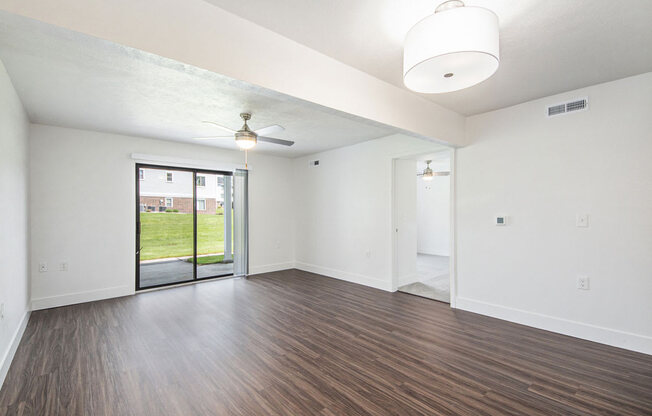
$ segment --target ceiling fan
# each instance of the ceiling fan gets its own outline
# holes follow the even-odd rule
[[[418,174],[417,175],[417,176],[421,176],[424,181],[432,181],[432,179],[436,176],[448,176],[450,175],[450,171],[446,171],[434,172],[433,171],[430,167],[430,163],[432,163],[432,160],[426,160],[427,167],[424,169],[422,173]]]
[[[229,133],[228,135],[224,135],[203,137],[197,137],[196,140],[211,140],[234,137],[238,147],[244,150],[248,150],[254,147],[258,141],[265,142],[287,146],[292,146],[295,142],[266,136],[284,131],[283,127],[279,125],[273,125],[252,131],[246,122],[251,119],[251,113],[241,113],[240,116],[244,122],[243,126],[237,131],[210,121],[204,121],[204,123],[209,123]]]

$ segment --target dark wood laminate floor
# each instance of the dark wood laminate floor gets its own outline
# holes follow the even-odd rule
[[[33,313],[0,395],[0,414],[39,415],[521,415],[652,415],[652,357],[450,309],[445,304],[402,293],[388,293],[299,271],[293,270],[240,279],[212,282]]]

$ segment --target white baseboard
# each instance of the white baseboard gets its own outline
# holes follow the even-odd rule
[[[319,266],[301,262],[295,262],[295,268],[301,270],[319,274],[329,277],[375,288],[387,291],[393,291],[391,281],[384,281],[379,279],[371,278],[367,276]]]
[[[294,268],[294,262],[286,262],[282,263],[271,264],[258,266],[251,266],[249,271],[249,275],[253,275],[278,271],[291,269]]]
[[[8,372],[16,351],[19,345],[27,325],[31,313],[28,309],[24,314],[22,319],[12,338],[8,348],[1,361],[0,362],[0,389],[4,382],[6,376]]]
[[[647,354],[652,354],[652,337],[584,323],[533,312],[498,305],[476,300],[460,297],[456,298],[456,308],[517,323],[574,337]]]
[[[119,286],[90,291],[80,292],[43,298],[33,299],[31,303],[32,310],[38,310],[51,308],[99,300],[117,297],[132,295],[136,292],[133,286]]]

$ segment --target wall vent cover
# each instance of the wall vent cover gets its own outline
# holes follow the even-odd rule
[[[550,117],[573,112],[582,111],[588,109],[588,98],[582,98],[559,104],[552,105],[547,107],[547,116]]]

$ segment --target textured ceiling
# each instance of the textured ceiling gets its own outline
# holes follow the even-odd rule
[[[481,6],[492,10],[499,16],[501,36],[501,64],[497,73],[487,81],[465,90],[425,97],[461,114],[470,115],[505,107],[538,98],[646,72],[652,71],[652,0],[466,0],[467,6]],[[402,87],[402,47],[404,36],[413,24],[434,11],[440,1],[420,0],[342,0],[317,1],[295,0],[205,0],[215,5],[395,85]]]
[[[237,148],[233,139],[197,142],[193,137],[222,134],[220,130],[201,122],[206,119],[234,128],[241,127],[240,112],[249,111],[254,114],[249,125],[255,129],[274,124],[284,125],[285,131],[275,137],[296,141],[296,145],[289,147],[261,143],[255,148],[257,152],[293,157],[344,146],[396,133],[396,129],[299,100],[161,57],[0,11],[0,56],[32,122],[53,125],[186,142],[191,142],[233,149]]]

